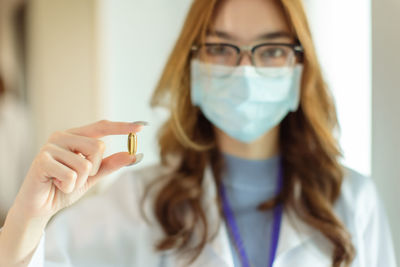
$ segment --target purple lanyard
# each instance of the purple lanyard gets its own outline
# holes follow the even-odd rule
[[[222,208],[229,227],[229,229],[234,240],[235,246],[240,257],[241,262],[243,267],[250,267],[250,263],[241,238],[240,233],[228,200],[224,186],[222,185],[220,190],[222,201]],[[272,235],[269,262],[269,267],[272,267],[275,257],[278,244],[280,228],[282,216],[282,204],[278,204],[274,209],[273,214]],[[282,168],[280,163],[278,178],[278,185],[276,193],[277,194],[279,193],[282,187],[283,181]]]

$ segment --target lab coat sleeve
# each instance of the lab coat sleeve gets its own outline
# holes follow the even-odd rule
[[[367,211],[364,218],[366,222],[363,233],[363,237],[365,246],[365,266],[370,267],[376,267],[380,266],[391,267],[396,267],[395,257],[392,239],[391,236],[390,229],[386,214],[382,203],[378,194],[375,186],[371,180],[364,193],[364,204],[368,202],[368,206],[364,209]]]

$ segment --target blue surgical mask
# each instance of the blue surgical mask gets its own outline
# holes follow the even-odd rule
[[[203,63],[195,59],[191,63],[191,98],[193,105],[199,106],[205,117],[217,127],[230,136],[245,143],[249,143],[254,141],[280,123],[286,116],[289,112],[297,110],[299,104],[300,92],[300,86],[303,67],[300,63],[293,68],[279,67],[281,68],[256,68],[252,66],[246,66],[230,67]]]

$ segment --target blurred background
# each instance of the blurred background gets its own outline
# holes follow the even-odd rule
[[[149,103],[152,92],[182,25],[191,0],[146,0],[0,0],[0,221],[1,225],[34,156],[52,132],[91,123],[100,119],[127,121],[145,120],[151,123],[139,135],[139,151],[145,154],[144,161],[135,168],[142,168],[158,161],[157,130],[169,113],[162,109],[150,109]],[[344,154],[343,163],[366,175],[371,175],[375,182],[389,217],[397,256],[400,263],[400,209],[396,197],[400,191],[400,104],[400,54],[398,50],[400,46],[400,0],[304,0],[326,79],[335,97],[341,128],[340,140]],[[126,149],[126,136],[105,137],[108,154]],[[117,177],[117,172],[96,190],[101,191]]]

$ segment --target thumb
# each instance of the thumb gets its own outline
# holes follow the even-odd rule
[[[125,166],[132,165],[139,163],[143,158],[144,155],[142,153],[134,155],[131,155],[127,152],[120,152],[109,156],[103,159],[96,175],[89,177],[88,180],[89,187],[90,187],[97,183],[98,180],[102,177],[110,174],[116,171]]]

